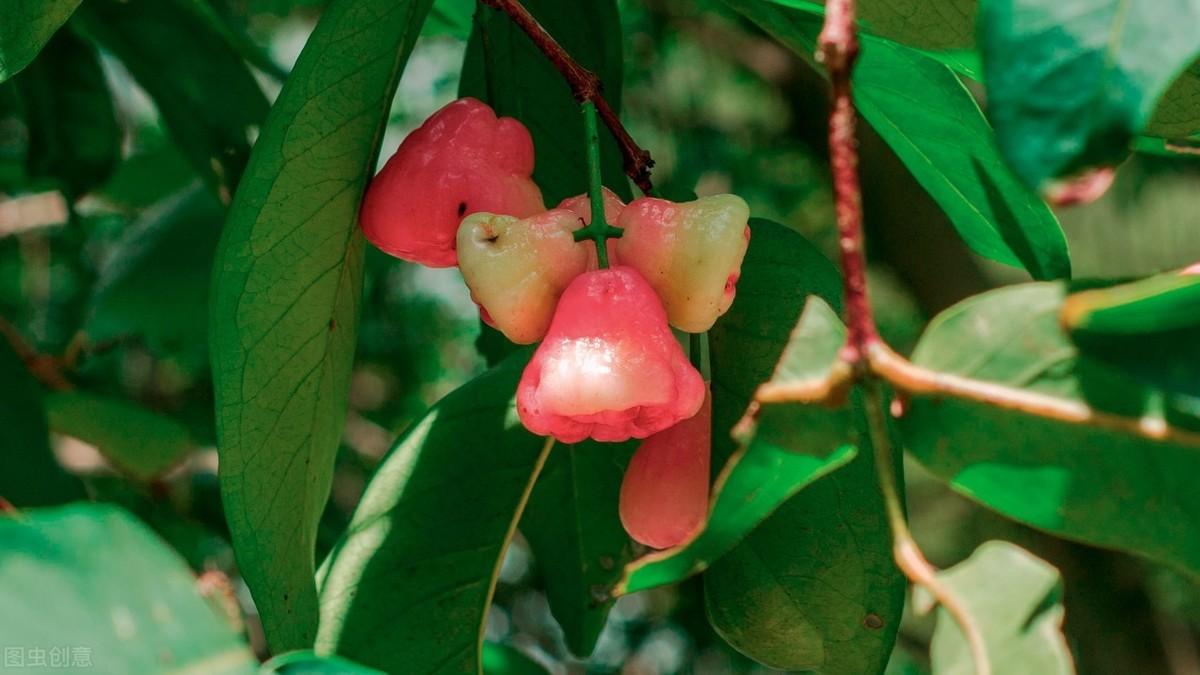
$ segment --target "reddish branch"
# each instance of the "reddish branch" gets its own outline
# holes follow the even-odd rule
[[[40,353],[29,344],[15,326],[0,316],[0,333],[7,341],[12,349],[22,361],[30,373],[50,390],[59,391],[69,390],[73,388],[62,372],[63,363],[59,357]]]
[[[866,267],[862,229],[861,189],[858,172],[858,157],[855,134],[856,116],[851,97],[851,72],[858,55],[859,47],[854,24],[854,0],[830,0],[826,5],[826,19],[818,41],[817,57],[828,69],[832,87],[832,98],[829,125],[829,145],[843,278],[845,310],[848,332],[847,340],[841,357],[857,371],[865,366],[869,346],[879,340],[867,296]]]
[[[639,146],[621,123],[618,116],[602,95],[602,83],[595,74],[578,63],[538,22],[519,0],[479,0],[484,4],[504,13],[527,34],[565,79],[578,102],[590,101],[594,104],[601,119],[616,139],[623,156],[625,172],[646,195],[653,189],[649,170],[654,164],[649,152]]]

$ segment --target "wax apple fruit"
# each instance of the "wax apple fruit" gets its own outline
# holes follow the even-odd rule
[[[636,541],[655,548],[668,548],[685,542],[703,527],[708,512],[711,445],[711,394],[697,414],[647,438],[633,456],[626,470],[620,491],[619,510],[621,520],[628,534]]]
[[[544,210],[540,189],[530,179],[535,161],[531,135],[519,121],[508,117],[498,118],[489,106],[471,97],[456,100],[436,112],[406,138],[367,188],[360,215],[360,224],[367,239],[390,255],[436,268],[456,265],[455,239],[459,224],[465,216],[481,211],[523,218]]]
[[[671,325],[688,332],[702,332],[708,330],[733,302],[741,265],[747,249],[750,233],[748,225],[749,209],[742,199],[733,195],[716,195],[685,203],[677,203],[655,198],[639,198],[622,209],[618,224],[624,231],[615,248],[622,263],[638,270],[661,297]]]
[[[579,227],[591,224],[591,204],[589,195],[583,194],[565,199],[558,205],[558,209],[567,209],[577,214],[582,221]],[[615,226],[625,205],[615,193],[605,187],[601,191],[606,223]],[[614,266],[619,264],[616,252],[616,238],[606,240],[609,263]],[[589,269],[598,269],[598,260],[594,245],[590,244],[586,246],[589,252]]]
[[[561,294],[571,281],[587,269],[589,246],[574,242],[572,231],[578,227],[578,216],[567,209],[554,209],[524,219],[487,213],[476,213],[463,220],[457,235],[457,251],[460,270],[485,321],[502,332],[510,340],[520,345],[539,341],[546,333]]]
[[[705,387],[699,374],[689,362],[667,325],[665,311],[650,285],[634,269],[622,266],[587,272],[577,277],[562,294],[548,332],[523,373],[517,392],[518,413],[525,427],[536,434],[553,436],[559,441],[573,443],[589,437],[599,441],[618,441],[649,436],[695,414],[703,403]]]

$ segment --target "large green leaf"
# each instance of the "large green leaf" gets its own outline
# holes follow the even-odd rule
[[[716,481],[709,516],[704,528],[694,539],[674,549],[647,556],[630,565],[616,590],[624,594],[679,581],[703,570],[736,545],[776,509],[811,482],[849,463],[857,453],[843,414],[792,405],[771,404],[760,409],[754,431],[746,445],[729,458]],[[780,386],[824,378],[842,344],[845,333],[835,313],[822,299],[811,298],[770,382]]]
[[[0,83],[13,76],[29,64],[53,35],[66,21],[80,4],[81,0],[8,0],[0,6]]]
[[[483,645],[483,668],[485,675],[546,675],[546,669],[526,655],[511,646],[497,643],[488,642]]]
[[[533,138],[536,154],[534,177],[549,205],[587,190],[587,172],[582,113],[561,75],[523,32],[505,14],[481,7],[468,47],[461,76],[460,95],[476,97],[491,104],[498,114],[515,117],[528,127]],[[619,112],[622,87],[622,42],[620,22],[615,0],[529,0],[523,4],[578,62],[598,75],[603,83],[605,99]],[[624,198],[629,198],[628,182],[624,177],[620,153],[611,134],[601,131],[601,159],[604,184]]]
[[[550,445],[521,426],[512,398],[528,354],[526,350],[446,396],[406,433],[385,459],[368,486],[347,531],[321,569],[321,625],[316,647],[319,653],[336,653],[381,670],[417,675],[436,672],[479,673],[482,630],[502,558]]]
[[[870,36],[863,36],[863,51],[854,73],[855,102],[862,115],[882,137],[945,212],[972,251],[1001,263],[1025,268],[1036,280],[1069,277],[1070,263],[1065,237],[1049,208],[1013,175],[996,149],[991,130],[976,103],[952,71],[923,52]],[[812,64],[816,40],[823,19],[810,11],[780,6],[763,0],[725,0],[732,6]]]
[[[374,167],[394,90],[431,0],[338,0],[326,9],[273,107],[233,203],[218,250],[211,299],[210,330],[223,496],[240,569],[252,591],[273,649],[309,648],[315,636],[318,612],[313,559],[317,524],[330,488],[333,462],[345,417],[362,279],[363,240],[355,224],[362,190]]]
[[[1179,139],[1193,136],[1200,131],[1200,107],[1196,106],[1200,98],[1200,63],[1195,63],[1182,73],[1161,97],[1152,116],[1144,129],[1144,133],[1160,138]]]
[[[45,405],[50,427],[53,431],[74,437],[93,445],[115,466],[136,479],[146,481],[155,478],[185,458],[197,445],[187,428],[178,421],[125,400],[77,391],[67,391],[47,394]]]
[[[1088,290],[1068,296],[1061,315],[1062,323],[1079,349],[1089,356],[1116,366],[1145,383],[1200,400],[1200,275],[1183,275],[1172,273],[1108,288]]]
[[[903,579],[891,564],[889,540],[868,446],[856,460],[800,491],[705,572],[709,616],[723,636],[749,655],[777,664],[816,662],[833,666],[884,662],[894,637],[902,604]],[[719,430],[730,429],[742,415],[759,384],[770,378],[786,347],[792,352],[781,375],[806,380],[829,366],[816,356],[830,353],[839,331],[823,311],[824,321],[809,324],[813,332],[789,346],[793,317],[798,317],[810,293],[837,307],[841,281],[836,269],[801,237],[771,222],[756,220],[735,303],[710,333],[714,404],[714,452],[718,462],[734,452],[733,441]],[[838,411],[772,405],[760,417],[761,440],[805,454],[822,452],[817,448],[863,442],[855,408]],[[774,570],[780,578],[762,577],[763,570]],[[751,594],[764,605],[747,602]],[[822,614],[805,613],[817,606]],[[871,672],[868,667],[848,672]]]
[[[942,396],[914,396],[900,422],[911,451],[925,465],[959,491],[1012,518],[1047,531],[1087,543],[1136,552],[1200,573],[1200,495],[1190,483],[1200,469],[1200,420],[1173,407],[1168,396],[1078,352],[1058,325],[1065,290],[1062,284],[1026,284],[979,295],[945,311],[932,322],[913,355],[914,363],[970,386],[987,385],[992,396],[1020,397],[1051,408],[1074,422],[1018,413],[1006,408]],[[1106,428],[1121,424],[1123,431]]]
[[[1001,149],[1019,176],[1033,186],[1088,165],[1114,163],[1126,156],[1131,138],[1145,129],[1161,97],[1175,78],[1200,55],[1194,27],[1200,24],[1200,0],[1157,0],[1153,2],[1132,2],[1128,0],[986,0],[980,13],[980,40],[986,78],[989,116],[994,124]]]
[[[249,152],[251,133],[263,123],[269,104],[247,66],[221,35],[204,22],[197,20],[188,8],[179,4],[188,0],[88,0],[71,21],[121,61],[154,101],[168,131],[201,176],[227,201],[240,180]]]
[[[36,61],[6,85],[15,88],[22,104],[26,124],[29,130],[28,173],[32,179],[51,178],[69,197],[81,194],[100,184],[113,170],[120,156],[121,131],[116,119],[110,92],[95,48],[68,29],[55,34]]]
[[[938,574],[940,580],[960,598],[966,610],[977,623],[983,636],[991,671],[999,675],[1072,675],[1074,671],[1072,655],[1062,632],[1063,613],[1061,576],[1054,567],[1013,544],[991,540],[983,544],[965,561]],[[931,646],[933,675],[970,675],[977,672],[968,644],[959,625],[944,608],[940,608]],[[920,611],[927,611],[933,600],[921,589],[917,589],[915,603]]]
[[[83,498],[85,493],[78,480],[63,470],[54,457],[49,442],[49,431],[43,404],[43,393],[40,386],[29,373],[23,361],[11,348],[7,340],[0,339],[0,405],[0,497],[19,507],[55,505]]]
[[[92,289],[85,329],[90,339],[95,342],[132,337],[142,342],[156,355],[171,356],[192,367],[207,367],[207,320],[212,267],[225,212],[215,197],[197,183],[147,210],[122,235],[113,248]]]
[[[97,505],[77,505],[53,509],[28,511],[18,518],[0,518],[0,604],[6,609],[0,616],[0,632],[8,648],[15,648],[26,665],[36,658],[47,667],[36,672],[54,672],[59,669],[113,673],[202,673],[216,675],[252,674],[258,672],[258,663],[248,646],[196,591],[196,580],[181,558],[138,521],[119,509]]]
[[[621,568],[634,557],[633,547],[620,521],[618,510],[619,492],[625,468],[638,445],[637,441],[615,444],[587,441],[573,445],[557,445],[549,457],[533,491],[519,528],[528,541],[545,582],[550,608],[563,630],[567,645],[576,655],[585,656],[592,652],[612,605],[611,601],[597,602],[595,590],[609,587],[621,573]]]

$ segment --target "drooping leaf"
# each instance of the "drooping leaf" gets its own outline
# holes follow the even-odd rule
[[[77,479],[63,470],[52,453],[41,387],[28,371],[23,361],[12,349],[7,339],[0,339],[0,407],[0,497],[18,507],[31,507],[63,504],[84,497],[83,487]]]
[[[366,667],[336,656],[319,656],[310,650],[301,650],[280,655],[263,664],[260,675],[384,675],[382,671]]]
[[[109,506],[83,504],[51,509],[26,511],[18,518],[0,518],[0,603],[7,609],[0,618],[0,634],[14,646],[44,649],[45,662],[53,669],[123,673],[180,672],[212,673],[216,675],[253,675],[259,666],[250,648],[196,591],[196,580],[181,558],[144,526],[123,511]]]
[[[534,176],[549,207],[564,199],[587,191],[585,140],[581,110],[563,78],[527,36],[504,14],[481,6],[468,47],[461,76],[460,95],[476,97],[490,104],[498,114],[515,117],[529,127],[536,150]],[[620,111],[623,72],[621,26],[616,4],[613,0],[578,0],[570,3],[557,0],[528,0],[524,5],[577,62],[601,77],[605,98],[615,110]],[[630,194],[616,142],[607,131],[601,131],[601,159],[604,184],[626,200]]]
[[[317,524],[329,491],[334,458],[345,417],[362,279],[363,242],[355,222],[363,188],[373,169],[393,94],[431,0],[341,0],[333,2],[322,16],[271,111],[233,203],[217,253],[211,302],[210,329],[223,497],[240,569],[253,593],[271,646],[277,651],[312,646],[318,614],[313,555]]]
[[[58,32],[47,44],[40,57],[5,86],[14,87],[21,102],[29,134],[28,164],[27,171],[30,178],[53,178],[69,196],[79,195],[97,186],[111,174],[120,156],[121,130],[117,123],[109,89],[95,48],[68,29]]]
[[[1091,166],[1118,162],[1127,154],[1131,138],[1145,129],[1161,97],[1175,78],[1200,55],[1194,27],[1200,24],[1200,0],[1159,0],[1155,2],[1129,2],[1125,0],[986,0],[980,10],[980,43],[987,85],[988,115],[994,124],[1001,149],[1017,174],[1029,185],[1040,188],[1047,180]]]
[[[892,562],[891,545],[860,396],[855,391],[848,406],[835,409],[797,404],[770,404],[761,408],[746,457],[765,447],[781,458],[819,460],[826,451],[825,464],[805,478],[803,490],[786,493],[789,498],[732,550],[711,564],[704,577],[706,606],[712,626],[729,643],[747,656],[773,668],[815,670],[832,675],[880,672],[886,664],[898,629],[905,583]],[[844,340],[845,331],[830,308],[819,299],[811,299],[771,381],[778,386],[825,379]]]
[[[249,152],[251,132],[261,125],[270,105],[243,60],[218,33],[178,3],[191,0],[90,0],[82,5],[71,22],[106,50],[118,58],[152,98],[171,137],[214,190],[227,202],[242,174]]]
[[[148,209],[121,235],[93,286],[85,328],[92,342],[129,338],[140,340],[156,355],[173,357],[194,368],[207,367],[207,324],[211,271],[225,213],[219,202],[197,184]]]
[[[527,539],[546,585],[546,594],[553,614],[562,628],[567,645],[576,656],[585,657],[592,652],[612,605],[612,601],[597,601],[597,591],[608,588],[621,573],[621,568],[633,558],[633,548],[619,518],[618,501],[624,470],[638,445],[638,441],[616,444],[587,442],[571,445],[556,445],[539,477],[521,521],[520,530]]]
[[[983,636],[991,671],[998,675],[1034,673],[1041,675],[1074,675],[1073,659],[1062,630],[1063,613],[1061,576],[1054,567],[1015,545],[999,541],[990,541],[981,545],[969,559],[938,574],[941,581],[961,599],[967,611],[977,623]],[[940,608],[931,646],[932,671],[934,675],[970,675],[977,672],[969,647],[960,627],[944,608]],[[918,612],[926,612],[933,600],[920,588],[914,591]]]
[[[479,673],[483,625],[501,560],[549,447],[544,440],[525,431],[517,417],[513,397],[529,351],[524,351],[448,395],[419,420],[392,449],[370,482],[346,532],[320,570],[321,622],[315,649],[320,653],[336,653],[381,670],[417,675],[436,672]]]
[[[67,20],[80,4],[81,0],[9,0],[0,7],[0,82],[7,80],[27,66],[56,32]]]
[[[812,482],[849,463],[857,453],[853,439],[846,435],[845,415],[793,405],[765,405],[760,411],[751,439],[730,457],[715,482],[709,517],[704,528],[694,539],[678,547],[644,557],[629,565],[615,591],[629,593],[679,581],[705,569],[733,547],[787,500]],[[770,382],[779,386],[824,377],[840,349],[845,332],[832,309],[821,299],[812,297]]]
[[[483,646],[483,671],[485,675],[546,675],[546,669],[521,652],[510,646],[486,641]]]
[[[890,561],[890,544],[875,483],[869,448],[861,448],[865,455],[800,491],[705,573],[709,613],[725,637],[752,656],[793,660],[818,659],[809,649],[821,645],[828,664],[882,661],[890,650],[902,604],[903,580]],[[793,317],[798,318],[810,293],[838,308],[841,285],[837,269],[799,235],[769,221],[753,220],[751,241],[733,306],[710,333],[714,404],[714,467],[736,450],[727,432],[741,418],[758,385],[770,378],[791,338]],[[845,435],[833,439],[830,432],[852,412],[780,406],[759,424],[770,422],[763,439],[803,453],[819,452],[819,443],[842,444],[862,437],[857,425],[841,427]],[[815,356],[837,339],[796,341],[793,363],[813,366],[782,371],[800,379],[829,367]],[[744,597],[731,597],[749,588],[776,610],[787,605],[778,601],[787,592],[800,592],[786,620],[778,620],[768,612],[756,612]],[[787,584],[741,586],[749,576],[761,582],[763,566],[788,571]],[[808,593],[821,595],[825,615],[802,617]],[[753,642],[750,637],[779,631],[784,624],[790,628],[774,645]],[[788,636],[801,639],[786,652]],[[803,635],[789,631],[795,620]]]
[[[914,396],[900,421],[906,442],[916,458],[955,489],[1002,514],[1051,533],[1091,544],[1138,553],[1200,572],[1200,494],[1190,487],[1190,477],[1200,471],[1200,421],[1192,413],[1176,408],[1170,398],[1077,351],[1058,324],[1065,289],[1062,284],[1027,284],[985,293],[946,310],[933,321],[912,356],[915,364],[971,386],[986,385],[995,395],[1018,396],[1050,409],[1059,418],[1036,416],[949,396]]]
[[[993,141],[991,130],[971,95],[948,68],[922,52],[867,35],[862,38],[862,53],[854,72],[855,103],[862,116],[878,132],[947,215],[970,248],[986,258],[1028,270],[1036,280],[1069,277],[1070,262],[1065,239],[1056,219],[1042,200],[1015,177],[1002,158]],[[816,41],[823,19],[810,11],[788,8],[762,0],[725,0],[730,5],[812,64]]]
[[[1066,299],[1061,315],[1062,322],[1076,346],[1086,355],[1117,367],[1144,383],[1200,400],[1200,275],[1183,275],[1172,273],[1103,289],[1088,290],[1073,294]]]
[[[137,480],[146,481],[153,479],[176,464],[197,447],[188,429],[178,421],[125,400],[78,391],[53,392],[45,398],[46,412],[50,427],[53,431],[71,436],[93,445],[114,465]]]

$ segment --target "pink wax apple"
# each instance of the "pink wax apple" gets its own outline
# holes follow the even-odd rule
[[[664,308],[647,282],[637,272],[624,266],[584,273],[576,278],[562,294],[548,332],[524,371],[517,392],[518,413],[525,427],[538,435],[550,435],[562,442],[573,443],[588,438],[608,442],[647,437],[697,413],[703,403],[705,388],[699,373],[690,363],[668,327]]]
[[[534,163],[534,150],[529,131],[517,120],[506,117],[498,118],[489,106],[471,97],[454,101],[433,114],[403,142],[368,187],[360,213],[360,224],[367,239],[380,249],[396,257],[434,267],[447,267],[457,265],[455,241],[459,224],[465,216],[481,211],[523,218],[544,210],[540,190],[531,179]]]
[[[684,543],[702,528],[708,513],[711,452],[711,395],[707,395],[698,414],[647,438],[639,447],[627,467],[620,490],[619,511],[621,520],[627,532],[634,540],[654,548],[667,548]]]
[[[748,205],[736,195],[725,194],[706,197],[691,202],[679,203],[648,197],[636,199],[624,208],[617,223],[623,230],[623,236],[617,240],[617,253],[622,263],[639,270],[661,298],[671,325],[688,332],[697,333],[708,330],[733,302],[742,262],[747,250],[750,236]]]
[[[589,195],[583,194],[565,199],[558,205],[557,209],[566,209],[578,215],[582,222],[581,227],[591,224],[591,204]],[[614,192],[605,187],[601,189],[606,223],[615,227],[621,213],[626,206]],[[617,241],[614,237],[606,240],[609,263],[612,267],[620,264],[617,258]],[[589,260],[588,269],[593,270],[598,269],[598,260],[594,244],[586,243],[589,254]]]

